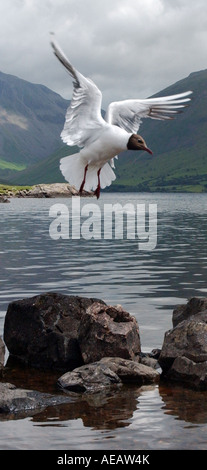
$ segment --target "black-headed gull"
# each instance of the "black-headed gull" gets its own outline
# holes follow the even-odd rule
[[[100,189],[109,186],[116,177],[114,171],[114,159],[120,152],[128,150],[143,150],[152,153],[141,136],[137,134],[142,118],[148,117],[161,120],[170,120],[185,107],[185,103],[191,99],[186,97],[191,94],[191,91],[170,96],[145,99],[130,99],[117,102],[113,102],[109,105],[104,119],[101,114],[102,93],[91,79],[85,77],[74,68],[56,43],[52,40],[51,44],[56,56],[65,67],[74,80],[73,83],[74,87],[72,99],[66,113],[65,123],[61,135],[63,142],[70,146],[76,145],[81,148],[80,152],[60,159],[60,169],[65,179],[82,193],[83,189],[88,191],[93,190],[98,199],[100,195]]]

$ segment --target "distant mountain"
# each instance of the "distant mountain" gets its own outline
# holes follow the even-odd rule
[[[44,86],[30,83],[17,77],[0,72],[0,169],[17,170],[21,171],[25,167],[43,159],[48,156],[58,148],[61,144],[60,134],[64,121],[65,112],[69,103],[60,96]]]
[[[191,90],[193,91],[192,100],[188,108],[173,121],[169,122],[162,122],[145,118],[138,132],[145,138],[148,146],[153,150],[153,157],[146,153],[128,151],[121,154],[116,162],[116,174],[117,178],[110,187],[109,191],[207,191],[207,70],[193,73],[188,77],[172,85],[154,96],[169,95]],[[36,163],[24,170],[10,172],[10,181],[14,184],[27,184],[63,182],[64,180],[59,169],[59,161],[61,157],[77,152],[77,148],[62,145],[59,139],[59,148],[54,149],[49,156]],[[43,103],[43,109],[38,112],[44,116],[45,125],[51,126],[52,118],[56,121],[57,117],[52,104],[50,110],[50,120],[47,121],[47,116]],[[59,118],[57,140],[63,124],[66,106],[66,102],[59,97],[64,110]]]

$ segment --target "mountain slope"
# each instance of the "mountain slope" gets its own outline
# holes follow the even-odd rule
[[[63,145],[59,149],[50,156],[42,161],[37,163],[31,167],[25,170],[20,172],[10,173],[9,177],[6,181],[17,185],[24,185],[24,181],[27,181],[27,185],[32,185],[42,183],[52,183],[56,182],[60,183],[65,182],[65,180],[59,168],[60,159],[65,156],[78,152],[78,147],[70,147]]]
[[[139,131],[144,137],[148,145],[153,151],[153,157],[139,153],[134,154],[127,152],[121,155],[117,167],[117,178],[114,184],[114,190],[121,190],[125,189],[136,190],[189,190],[202,191],[207,189],[207,70],[193,73],[188,77],[167,88],[155,96],[168,95],[174,94],[188,90],[193,90],[192,100],[188,108],[173,121],[169,122],[162,122],[145,119],[142,124]]]
[[[30,165],[48,156],[62,144],[59,136],[63,126],[65,113],[69,102],[44,86],[30,83],[17,77],[0,72],[0,159],[9,162],[8,169],[11,163]]]
[[[117,178],[110,187],[109,191],[207,191],[207,70],[194,73],[164,90],[155,96],[174,94],[189,90],[193,91],[192,100],[188,108],[184,110],[183,114],[178,115],[174,121],[168,122],[155,121],[150,119],[144,119],[139,131],[153,152],[152,157],[145,153],[129,151],[121,153],[116,163],[116,174]],[[59,149],[46,159],[42,160],[26,170],[10,173],[10,181],[15,184],[27,184],[63,182],[64,180],[59,169],[59,161],[61,157],[77,152],[77,148],[60,145]]]

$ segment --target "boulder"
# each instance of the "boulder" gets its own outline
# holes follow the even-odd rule
[[[124,359],[119,357],[106,357],[96,362],[82,366],[70,372],[68,372],[58,379],[58,385],[66,391],[70,391],[78,393],[96,393],[101,391],[106,388],[113,386],[119,386],[123,383],[134,383],[138,385],[150,384],[159,381],[160,374],[152,368],[133,361]]]
[[[173,363],[172,367],[169,370],[167,374],[167,378],[173,381],[180,382],[188,385],[192,388],[202,390],[207,390],[207,361],[199,362],[195,362],[191,360],[184,356],[181,357],[177,357]]]
[[[18,415],[20,412],[22,417],[29,414],[32,411],[37,410],[44,408],[70,402],[69,397],[67,398],[62,395],[53,395],[36,391],[29,390],[17,388],[15,385],[8,383],[0,383],[0,420],[4,414],[13,414]]]
[[[118,357],[105,357],[100,360],[100,365],[104,364],[114,372],[116,373],[123,383],[134,383],[138,385],[145,385],[155,383],[159,381],[160,376],[159,372],[154,369],[155,368],[135,361],[125,359]]]
[[[155,359],[148,356],[145,356],[140,358],[140,363],[149,367],[151,367],[155,369],[159,368],[160,366],[158,362],[159,361]]]
[[[78,393],[86,393],[84,392],[96,393],[101,391],[106,388],[116,385],[121,384],[121,381],[116,373],[115,373],[110,369],[106,365],[97,362],[90,364],[77,368],[71,372],[68,372],[58,379],[57,384],[66,391],[70,391]]]
[[[162,350],[159,358],[159,362],[164,372],[170,368],[176,358],[180,356],[184,356],[191,360],[195,362],[203,362],[207,360],[207,324],[203,321],[194,319],[190,320],[183,321],[171,330],[165,333],[165,335]]]
[[[5,349],[5,346],[1,338],[0,339],[0,374],[4,367]]]
[[[186,305],[179,305],[174,309],[173,314],[173,320],[172,318],[173,323],[173,327],[177,326],[177,324],[183,321],[188,319],[192,316],[196,315],[204,311],[207,313],[207,298],[200,298],[194,297],[189,300]]]
[[[192,298],[187,304],[176,307],[173,313],[173,323],[175,326],[165,334],[163,345],[159,359],[159,363],[163,370],[163,374],[165,378],[189,385],[198,388],[207,389],[207,308],[207,298]]]
[[[6,314],[4,328],[4,340],[10,354],[24,363],[34,367],[65,370],[70,370],[83,364],[83,360],[78,342],[78,332],[83,315],[88,307],[94,303],[97,299],[87,298],[75,296],[69,296],[56,293],[45,293],[34,297],[16,301],[10,303]]]
[[[107,306],[103,301],[91,298],[86,298],[75,296],[70,296],[54,293],[46,293],[33,297],[9,303],[5,319],[4,330],[4,340],[10,355],[33,367],[55,369],[69,371],[84,364],[97,361],[106,356],[116,356],[128,359],[139,359],[140,347],[139,329],[135,318],[133,317],[120,306]]]
[[[150,367],[152,367],[156,369],[159,369],[160,367],[159,360],[158,362],[161,351],[161,349],[154,349],[149,353],[145,353],[141,352],[139,360],[139,362]]]
[[[79,330],[79,344],[83,359],[85,364],[97,361],[104,357],[116,356],[134,360],[141,350],[138,324],[137,323],[136,319],[127,312],[120,306],[112,307],[96,302],[89,306],[83,315]]]

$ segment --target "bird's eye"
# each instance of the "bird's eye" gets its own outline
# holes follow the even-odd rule
[[[144,142],[140,139],[138,139],[139,144],[140,143],[142,143]]]

